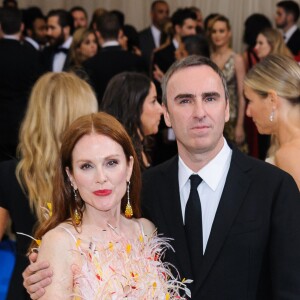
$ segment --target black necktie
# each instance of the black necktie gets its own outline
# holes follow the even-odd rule
[[[190,190],[190,194],[186,205],[185,214],[185,229],[189,250],[192,269],[193,275],[193,280],[195,281],[200,270],[203,256],[203,244],[202,221],[202,216],[200,199],[198,193],[197,188],[202,181],[202,178],[198,175],[190,175],[190,184],[191,186]]]

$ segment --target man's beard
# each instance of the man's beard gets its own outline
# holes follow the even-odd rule
[[[59,47],[60,46],[65,42],[65,38],[62,30],[61,33],[58,37],[54,38],[52,37],[48,37],[49,42],[51,46],[55,47]]]
[[[276,24],[276,27],[280,29],[284,29],[287,25],[287,20],[286,19],[280,24]]]

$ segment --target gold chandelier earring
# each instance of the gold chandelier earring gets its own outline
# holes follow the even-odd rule
[[[125,210],[125,217],[131,219],[133,215],[133,211],[132,207],[130,203],[130,181],[127,181],[127,202]]]
[[[81,221],[81,216],[77,208],[76,208],[74,212],[74,221],[77,226],[80,225]],[[73,192],[76,205],[79,202],[78,197],[78,192],[73,186]]]

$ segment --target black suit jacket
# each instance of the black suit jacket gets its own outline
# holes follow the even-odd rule
[[[173,43],[171,42],[169,45],[161,49],[154,53],[153,60],[153,66],[154,64],[158,65],[161,70],[165,73],[168,69],[175,61],[176,60],[175,53],[176,49]]]
[[[10,39],[1,39],[0,42],[0,160],[8,159],[11,157],[15,157],[15,151],[18,140],[18,134],[20,123],[24,116],[27,105],[28,96],[35,81],[40,74],[39,61],[37,51],[33,50],[32,47],[27,44],[23,44],[19,41]]]
[[[300,30],[298,27],[297,29],[290,38],[287,43],[287,45],[288,47],[295,56],[300,54]]]
[[[150,68],[150,66],[153,50],[156,48],[153,36],[150,27],[148,27],[140,32],[139,35],[139,41],[140,49],[145,60],[147,64],[148,68]]]
[[[113,76],[117,74],[125,71],[129,71],[146,72],[146,67],[143,59],[140,57],[132,53],[127,51],[123,51],[120,46],[111,46],[104,48],[95,56],[87,60],[83,65],[85,70],[90,78],[90,82],[96,92],[99,103],[100,104],[103,95],[106,87],[109,81]]]
[[[278,299],[300,299],[300,198],[298,189],[291,176],[273,166],[246,156],[234,148],[232,158],[224,188],[212,227],[201,268],[200,278],[193,290],[193,299],[208,300]],[[142,205],[144,216],[152,221],[158,227],[158,232],[174,239],[171,243],[176,253],[168,250],[166,256],[166,260],[172,263],[178,270],[182,278],[191,278],[191,263],[188,252],[182,217],[179,194],[178,177],[178,156],[145,172],[143,176]]]

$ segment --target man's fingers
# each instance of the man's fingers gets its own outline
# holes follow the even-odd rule
[[[42,261],[42,262],[30,264],[24,271],[22,274],[24,280],[25,280],[34,273],[40,270],[43,270],[49,268],[50,265],[49,264],[47,261]],[[40,278],[43,279],[43,278],[44,277]]]

